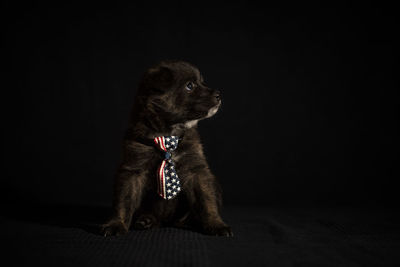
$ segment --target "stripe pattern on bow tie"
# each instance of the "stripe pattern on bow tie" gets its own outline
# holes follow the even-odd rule
[[[164,159],[160,165],[157,172],[158,184],[158,194],[163,198],[168,200],[172,199],[177,196],[181,189],[181,185],[180,181],[176,172],[174,163],[171,157],[171,152],[177,148],[179,140],[178,136],[162,136],[154,138],[154,142],[159,149],[164,152]]]

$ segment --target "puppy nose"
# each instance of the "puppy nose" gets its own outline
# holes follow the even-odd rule
[[[221,98],[221,92],[218,90],[216,90],[214,94],[215,94],[215,96],[217,99],[218,100],[222,99]]]

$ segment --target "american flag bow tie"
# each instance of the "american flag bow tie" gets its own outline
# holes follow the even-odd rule
[[[174,163],[171,157],[171,152],[177,148],[179,140],[178,136],[162,136],[154,138],[154,142],[159,149],[164,152],[164,159],[161,164],[159,168],[157,173],[158,183],[158,194],[163,198],[168,200],[176,197],[181,190],[181,185],[180,181],[176,172]]]

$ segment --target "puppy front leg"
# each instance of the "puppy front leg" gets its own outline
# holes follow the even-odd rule
[[[202,177],[207,179],[198,179],[198,183],[194,190],[195,190],[196,194],[196,201],[198,205],[200,216],[200,221],[202,229],[205,234],[221,236],[233,236],[231,229],[222,219],[219,213],[218,208],[217,193],[214,186],[213,179],[215,179],[211,173],[207,173],[207,175]]]
[[[120,235],[128,232],[134,212],[136,211],[140,204],[144,185],[144,176],[133,172],[124,170],[118,176],[114,185],[113,212],[112,218],[108,222],[102,226],[102,232],[103,236]]]

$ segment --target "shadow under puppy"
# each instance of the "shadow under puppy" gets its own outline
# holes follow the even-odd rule
[[[204,155],[197,128],[198,121],[213,116],[221,105],[220,92],[204,85],[203,79],[198,69],[189,63],[181,61],[164,61],[149,69],[145,73],[139,86],[131,116],[131,120],[124,142],[123,159],[118,171],[114,184],[113,213],[111,218],[106,224],[102,225],[102,232],[103,236],[118,235],[128,232],[132,222],[135,229],[147,229],[160,226],[169,226],[193,229],[209,235],[232,236],[231,228],[223,221],[219,213],[219,209],[221,205],[221,194],[215,177],[211,172]]]

